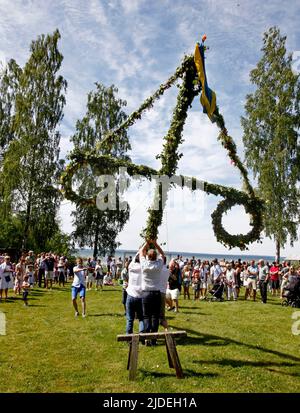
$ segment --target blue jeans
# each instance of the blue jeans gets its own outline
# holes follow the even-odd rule
[[[153,332],[157,332],[159,327],[159,321],[161,301],[161,296],[160,291],[145,291],[142,299],[145,333]]]
[[[132,334],[133,332],[133,325],[135,317],[135,313],[136,314],[139,321],[139,332],[143,332],[144,330],[143,314],[142,305],[142,299],[140,298],[133,297],[129,295],[127,295],[126,306],[126,316],[127,320],[126,327],[126,334]]]

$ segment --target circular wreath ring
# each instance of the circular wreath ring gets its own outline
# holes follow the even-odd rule
[[[238,247],[242,250],[248,249],[246,245],[259,239],[262,226],[262,213],[261,215],[262,204],[261,200],[257,198],[250,198],[244,193],[243,196],[236,198],[227,198],[219,202],[219,203],[215,211],[211,214],[213,229],[217,239],[220,242],[224,245],[230,248]],[[222,224],[223,215],[235,205],[243,205],[246,211],[251,217],[250,224],[252,228],[246,235],[240,234],[233,235],[228,233],[224,228]]]

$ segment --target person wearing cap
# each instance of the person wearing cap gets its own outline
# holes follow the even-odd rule
[[[263,259],[260,259],[259,262],[258,267],[259,271],[258,275],[259,281],[259,286],[261,297],[261,302],[265,304],[267,301],[267,288],[269,277],[269,267],[266,265],[265,264]]]

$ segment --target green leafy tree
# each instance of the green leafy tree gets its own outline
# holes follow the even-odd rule
[[[45,251],[51,251],[57,254],[68,257],[74,252],[75,252],[72,240],[70,235],[64,233],[59,230],[58,231],[53,234],[53,235],[46,243]]]
[[[63,110],[65,103],[66,80],[59,73],[63,57],[58,48],[58,42],[60,38],[60,34],[57,29],[52,35],[40,35],[37,40],[32,42],[30,49],[31,54],[23,69],[14,60],[10,61],[1,79],[0,86],[1,101],[0,108],[0,114],[3,120],[0,130],[0,147],[2,151],[1,184],[2,223],[7,217],[7,211],[14,212],[22,223],[23,232],[22,237],[22,248],[34,247],[37,243],[41,250],[58,227],[56,216],[60,201],[60,197],[58,189],[58,180],[63,168],[63,162],[59,160],[59,153],[60,135],[57,128],[63,116]]]
[[[122,108],[126,105],[126,101],[117,98],[116,96],[118,89],[113,85],[107,88],[101,84],[96,83],[96,90],[88,94],[87,110],[85,115],[82,120],[78,121],[76,125],[76,132],[71,139],[76,149],[82,149],[87,151],[96,150],[99,144],[104,138],[107,132],[117,127],[126,119],[126,115]],[[129,210],[99,210],[96,206],[84,207],[77,205],[76,209],[73,213],[75,230],[72,235],[74,240],[81,247],[88,246],[93,248],[93,256],[96,257],[100,254],[113,253],[118,246],[116,239],[129,217]],[[99,192],[101,188],[97,188],[97,169],[86,168],[77,174],[77,179],[78,191],[80,195],[88,197]],[[118,135],[118,139],[114,141],[112,145],[102,145],[101,154],[106,155],[110,154],[115,157],[128,159],[126,153],[130,147],[128,137],[126,131],[121,131]],[[107,170],[107,172],[112,174],[117,171]]]
[[[254,92],[246,96],[245,115],[241,120],[244,132],[243,139],[245,147],[245,157],[248,167],[252,169],[258,184],[258,193],[265,202],[264,222],[266,235],[274,240],[276,244],[276,257],[280,260],[280,249],[286,244],[288,237],[292,246],[297,237],[297,231],[299,220],[299,191],[296,185],[299,179],[300,153],[298,140],[299,136],[300,116],[300,92],[299,75],[294,73],[291,68],[292,56],[286,52],[286,36],[281,36],[279,28],[273,26],[264,35],[263,39],[262,56],[255,69],[250,72],[250,79],[255,88]]]

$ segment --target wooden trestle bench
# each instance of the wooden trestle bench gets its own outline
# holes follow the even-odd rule
[[[129,353],[128,357],[127,370],[129,370],[129,380],[135,380],[136,376],[138,360],[138,351],[139,341],[150,340],[165,340],[167,355],[170,368],[174,368],[176,373],[176,378],[183,378],[183,374],[182,369],[176,347],[175,338],[187,337],[186,331],[164,331],[166,332],[132,334],[122,335],[117,335],[117,341],[124,341],[129,342]]]

